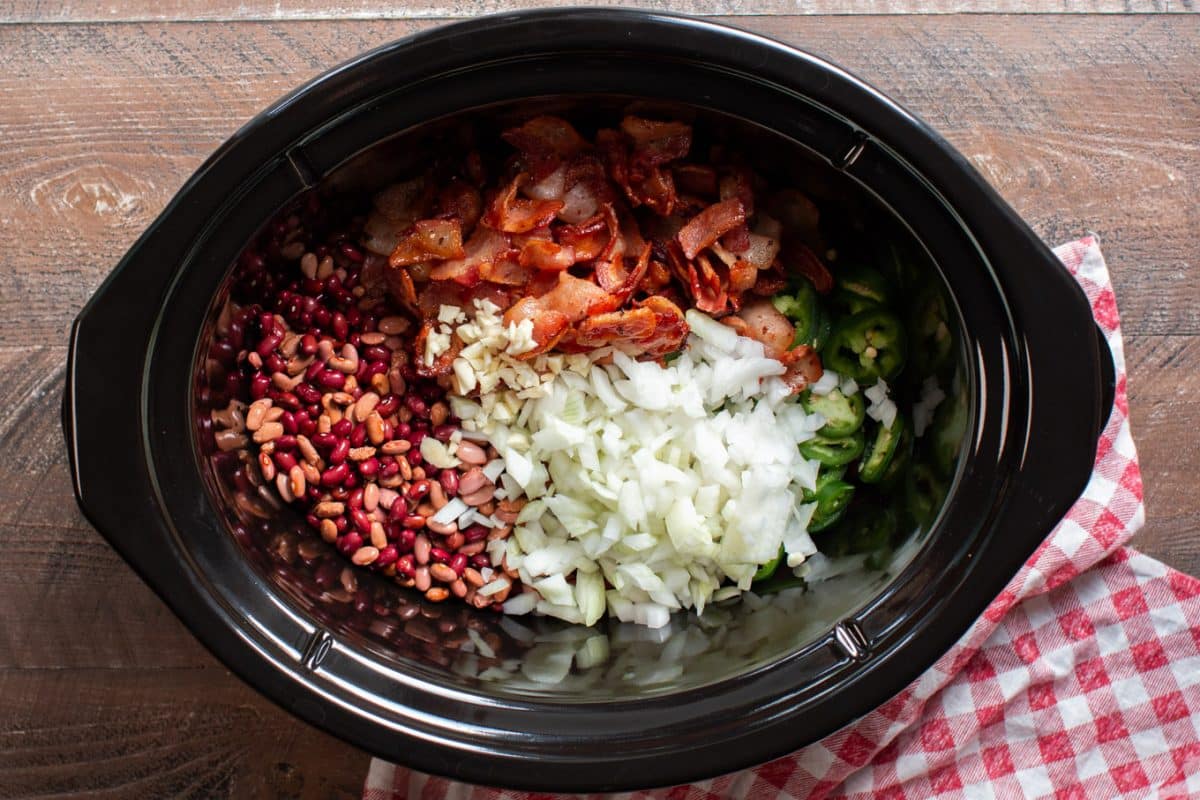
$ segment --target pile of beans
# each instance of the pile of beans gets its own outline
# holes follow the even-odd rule
[[[275,224],[264,244],[244,252],[237,270],[232,300],[218,321],[217,355],[234,366],[227,374],[228,406],[212,412],[215,445],[223,452],[249,450],[265,484],[274,486],[280,500],[301,508],[309,525],[354,564],[383,574],[437,602],[453,596],[477,608],[500,609],[505,598],[519,589],[516,572],[492,564],[485,548],[490,540],[509,536],[520,508],[518,502],[494,500],[495,486],[480,468],[498,454],[468,440],[458,443],[459,468],[437,469],[423,461],[419,448],[426,435],[448,443],[458,430],[438,382],[420,377],[412,365],[412,320],[387,297],[383,259],[362,251],[355,243],[354,226],[317,238],[306,220],[319,215],[315,200],[305,210]],[[432,518],[454,496],[503,524],[498,526],[440,524]],[[497,592],[493,583],[499,579],[508,583]]]

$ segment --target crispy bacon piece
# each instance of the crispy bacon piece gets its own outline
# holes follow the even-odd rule
[[[638,303],[639,308],[647,308],[654,312],[656,320],[654,332],[648,338],[635,342],[643,358],[657,359],[681,349],[690,331],[683,313],[677,305],[663,295],[653,295]]]
[[[632,269],[626,269],[625,257],[608,262],[598,262],[595,268],[595,273],[598,283],[606,292],[624,302],[635,292],[649,269],[652,246],[649,242],[644,242],[636,262]]]
[[[736,198],[741,202],[747,216],[753,216],[755,207],[752,183],[752,176],[750,170],[743,166],[737,166],[730,169],[728,173],[721,178],[719,186],[720,200]]]
[[[684,254],[689,259],[694,259],[700,251],[710,246],[722,236],[745,221],[746,213],[741,201],[736,198],[730,198],[710,206],[687,222],[679,231],[676,236]]]
[[[656,166],[685,157],[690,150],[692,137],[692,127],[685,122],[651,120],[634,116],[625,116],[621,123],[621,130],[633,142],[633,155],[632,162],[635,167],[647,168]]]
[[[509,286],[524,286],[530,282],[534,275],[534,268],[520,264],[516,259],[509,257],[483,263],[480,268],[480,276],[484,281]]]
[[[418,304],[417,292],[409,268],[405,267],[384,267],[383,275],[389,294],[399,303],[409,309],[415,311]]]
[[[547,239],[530,239],[525,242],[520,251],[519,262],[520,266],[546,271],[562,271],[576,263],[576,250],[570,245],[561,245]]]
[[[720,238],[721,245],[733,253],[740,254],[745,252],[750,248],[751,242],[750,234],[748,226],[744,222],[729,231]]]
[[[762,343],[766,356],[782,361],[788,352],[795,335],[795,328],[788,318],[776,309],[770,300],[756,300],[746,306],[736,314],[725,318],[720,321],[736,330],[738,334]]]
[[[689,275],[693,299],[698,309],[712,315],[722,314],[727,311],[727,306],[729,298],[720,276],[704,254],[699,254],[693,261]]]
[[[555,286],[537,299],[544,308],[564,313],[573,324],[590,315],[612,311],[619,307],[621,301],[590,281],[578,278],[567,272],[560,272]]]
[[[418,375],[427,378],[434,378],[449,374],[452,370],[453,361],[460,354],[462,347],[462,343],[456,335],[451,335],[449,349],[437,356],[432,364],[427,364],[425,360],[425,349],[428,336],[435,330],[436,322],[427,319],[423,322],[414,342],[414,350],[416,354],[414,368]]]
[[[509,240],[506,236],[488,227],[480,226],[465,245],[462,257],[438,263],[429,273],[430,279],[436,281],[453,280],[465,286],[473,286],[483,279],[481,274],[485,265],[489,266],[508,257],[511,247]]]
[[[461,225],[461,230],[464,235],[469,235],[474,229],[482,214],[482,200],[479,190],[461,179],[455,178],[439,193],[438,207],[442,215],[458,219]]]
[[[482,219],[484,225],[508,233],[525,233],[548,224],[554,219],[557,213],[564,205],[563,200],[532,200],[517,197],[517,192],[528,178],[527,173],[521,173],[514,178],[492,201]]]
[[[537,177],[543,177],[588,147],[588,143],[580,136],[570,123],[556,116],[544,115],[529,120],[522,125],[503,132],[501,137],[521,152]]]
[[[785,358],[780,359],[788,369],[781,378],[792,390],[793,394],[800,392],[819,380],[823,374],[823,367],[818,353],[809,345],[800,345],[787,353]]]
[[[833,277],[829,270],[817,255],[806,245],[797,241],[790,241],[784,249],[785,266],[790,270],[800,274],[809,279],[819,293],[826,293],[832,290],[834,283]]]
[[[716,170],[711,166],[696,164],[679,164],[672,167],[675,183],[680,189],[686,192],[707,197],[714,197],[718,195],[718,176]]]
[[[622,121],[620,131],[608,129],[598,132],[596,142],[604,157],[611,179],[622,189],[633,206],[645,205],[662,215],[672,214],[676,204],[676,192],[672,174],[665,166],[668,162],[686,155],[691,143],[691,127],[682,122],[662,122],[629,116]]]
[[[657,318],[652,309],[643,307],[634,309],[624,309],[597,315],[582,321],[575,330],[574,341],[576,345],[585,349],[591,349],[612,345],[623,349],[635,347],[638,342],[648,340],[653,336],[656,328]]]
[[[433,259],[456,259],[465,257],[462,240],[462,229],[458,219],[430,219],[416,221],[410,230],[399,242],[388,258],[388,262],[391,267],[405,266]]]
[[[560,244],[574,248],[576,263],[597,259],[608,245],[611,236],[605,212],[601,212],[577,225],[566,225],[558,229],[558,240]]]
[[[744,261],[738,260],[729,266],[729,292],[740,294],[753,289],[758,279],[759,270],[754,265]]]

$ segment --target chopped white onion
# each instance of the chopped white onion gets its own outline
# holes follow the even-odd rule
[[[444,525],[456,520],[465,511],[471,508],[461,499],[456,497],[451,499],[447,504],[437,511],[431,519],[437,524]]]

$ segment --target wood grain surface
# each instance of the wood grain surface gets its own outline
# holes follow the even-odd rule
[[[236,680],[201,647],[82,518],[73,502],[59,420],[67,332],[71,320],[123,253],[206,156],[254,113],[299,83],[367,48],[435,23],[429,20],[341,18],[400,14],[398,5],[355,0],[330,3],[216,2],[55,3],[19,0],[0,4],[0,242],[6,269],[0,288],[0,597],[0,797],[349,797],[358,793],[368,756],[291,718]],[[1142,456],[1149,520],[1134,545],[1178,568],[1200,574],[1200,506],[1194,486],[1200,471],[1200,288],[1200,17],[1190,15],[1095,14],[799,16],[811,11],[958,10],[958,2],[695,1],[679,7],[712,14],[738,9],[737,24],[821,53],[855,71],[920,114],[958,146],[1048,243],[1093,231],[1100,236],[1113,273],[1126,333],[1134,432]],[[1187,4],[1094,2],[1034,3],[1042,11],[1186,10]],[[486,0],[463,4],[421,3],[403,7],[409,16],[454,16],[526,3]],[[987,10],[1007,10],[1016,3],[992,2]]]

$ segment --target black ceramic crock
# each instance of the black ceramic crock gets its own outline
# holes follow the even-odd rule
[[[780,756],[843,726],[904,688],[962,635],[1082,492],[1112,400],[1112,363],[1080,290],[1049,251],[964,159],[923,123],[866,84],[825,61],[767,39],[711,23],[655,13],[570,10],[514,13],[443,27],[379,48],[312,81],[250,121],[204,164],[125,257],[76,320],[72,335],[64,415],[78,501],[89,519],[202,641],[238,675],[296,715],[370,751],[430,772],[478,783],[564,791],[610,790],[671,784],[723,773]],[[240,250],[279,209],[393,135],[457,112],[536,98],[569,98],[585,106],[592,95],[677,102],[766,129],[893,214],[927,256],[950,301],[959,342],[966,432],[940,515],[903,562],[840,605],[798,595],[713,611],[714,622],[679,620],[660,633],[617,626],[591,630],[422,605],[411,599],[380,600],[380,616],[360,615],[290,553],[296,532],[260,533],[220,482],[197,424],[197,387],[219,297]],[[489,650],[498,668],[478,669]],[[441,641],[457,635],[455,653]]]

